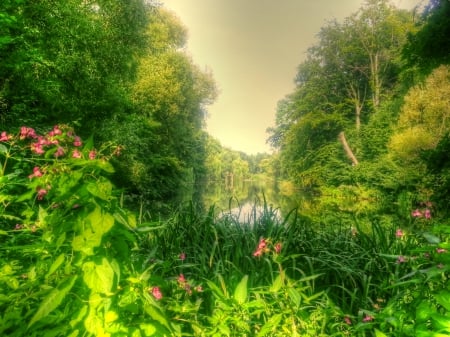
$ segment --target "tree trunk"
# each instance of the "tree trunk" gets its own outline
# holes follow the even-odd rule
[[[338,138],[341,143],[348,158],[352,161],[352,165],[355,166],[359,163],[357,159],[354,155],[352,151],[347,142],[344,132],[343,131],[339,133]]]

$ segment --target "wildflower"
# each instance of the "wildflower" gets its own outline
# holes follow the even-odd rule
[[[34,167],[33,169],[33,173],[28,176],[30,179],[34,177],[40,177],[44,174],[40,171],[40,168],[38,167]]]
[[[447,250],[443,248],[436,248],[436,252],[439,254],[447,252]]]
[[[431,211],[427,208],[426,210],[425,208],[424,215],[426,219],[430,219],[431,217]]]
[[[261,238],[259,242],[258,246],[256,250],[253,254],[253,256],[258,257],[264,255],[262,254],[268,251],[267,244],[267,243],[266,239],[262,238]]]
[[[349,325],[353,324],[352,323],[351,319],[347,316],[344,317],[344,322]]]
[[[262,250],[263,249],[265,248],[267,244],[265,239],[263,238],[262,238],[259,243],[258,245],[258,249]]]
[[[23,126],[22,125],[20,132],[20,139],[31,138],[37,138],[37,136],[34,129]]]
[[[417,209],[413,211],[412,214],[413,217],[420,217],[422,216],[422,212],[421,214],[420,210]]]
[[[15,230],[19,230],[23,228],[23,225],[19,224],[16,224],[15,226]]]
[[[178,278],[178,282],[181,284],[185,284],[187,282],[184,276],[184,274],[180,274]]]
[[[396,232],[396,234],[395,234],[397,238],[400,238],[404,236],[404,234],[402,230],[401,229],[397,229]]]
[[[55,125],[52,131],[49,132],[50,137],[51,136],[60,135],[62,134],[62,131],[60,130],[58,125]]]
[[[55,151],[54,155],[56,158],[60,157],[64,155],[64,149],[62,147],[58,147],[56,153]]]
[[[280,254],[281,252],[282,246],[283,245],[279,242],[275,244],[274,249],[276,254]]]
[[[95,150],[91,150],[89,153],[89,159],[94,160],[96,158],[96,154]]]
[[[10,136],[5,132],[7,131],[3,131],[0,135],[0,142],[4,142],[9,140],[12,137]]]
[[[437,268],[441,269],[444,268],[444,264],[440,263],[437,265]]]
[[[369,322],[374,320],[374,317],[370,315],[365,315],[363,319],[361,320],[364,322]]]
[[[404,263],[406,262],[406,258],[403,256],[399,256],[396,263],[401,264],[399,263]]]
[[[82,156],[82,155],[79,151],[75,149],[72,154],[72,158],[81,158]]]
[[[203,292],[203,287],[200,285],[199,285],[194,288],[195,290],[195,291],[199,292]]]
[[[75,136],[75,138],[73,144],[75,147],[79,147],[82,146],[82,142],[80,137],[79,136]]]
[[[42,144],[41,144],[37,142],[36,143],[32,143],[31,146],[31,151],[37,154],[43,154],[46,152],[43,149]]]
[[[155,299],[158,300],[162,299],[163,295],[162,296],[162,292],[161,292],[159,287],[156,286],[152,288],[151,291],[152,294]]]
[[[262,250],[256,250],[253,254],[253,256],[257,257],[262,256],[263,252]]]
[[[37,198],[38,200],[42,200],[44,197],[48,192],[47,190],[42,188],[38,188],[37,193]]]
[[[180,253],[179,258],[182,262],[183,261],[186,259],[186,255],[185,252],[181,252],[183,253]]]

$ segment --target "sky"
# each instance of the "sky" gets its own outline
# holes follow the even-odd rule
[[[328,20],[336,19],[340,22],[360,8],[365,0],[160,0],[164,7],[174,12],[188,31],[188,40],[186,49],[195,64],[201,69],[212,73],[219,92],[217,99],[212,105],[208,106],[207,131],[225,147],[250,154],[272,152],[266,141],[269,135],[266,131],[268,127],[274,126],[277,103],[294,90],[294,81],[297,67],[305,60],[307,49],[315,43],[316,35]],[[391,0],[394,4],[401,8],[411,9],[422,0]]]

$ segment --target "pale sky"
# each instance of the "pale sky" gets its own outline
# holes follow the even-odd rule
[[[164,6],[175,13],[188,31],[187,52],[192,56],[193,62],[203,69],[211,71],[219,91],[219,95],[214,104],[208,107],[207,130],[211,135],[219,140],[223,146],[250,154],[261,152],[270,152],[270,147],[266,143],[268,136],[265,129],[274,125],[277,102],[293,91],[297,66],[304,61],[307,49],[315,43],[315,36],[328,20],[336,19],[340,22],[361,7],[365,0],[162,0]],[[422,0],[392,0],[398,7],[411,9]]]

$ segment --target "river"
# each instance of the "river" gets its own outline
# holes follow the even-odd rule
[[[204,206],[208,208],[214,205],[215,209],[218,214],[226,214],[231,215],[241,222],[251,222],[263,212],[265,208],[277,215],[281,219],[294,209],[299,207],[301,196],[287,189],[281,184],[276,181],[265,179],[255,179],[251,180],[235,181],[232,186],[228,185],[223,182],[217,182],[209,183],[206,187],[202,197]]]

